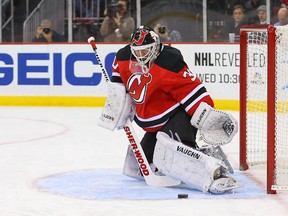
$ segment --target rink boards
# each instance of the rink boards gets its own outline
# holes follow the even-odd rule
[[[34,44],[1,44],[0,63],[0,105],[15,106],[103,106],[106,98],[106,84],[99,64],[90,45],[87,43],[73,44],[75,43],[55,44]],[[196,74],[205,84],[208,91],[214,99],[217,108],[232,110],[239,110],[239,69],[240,63],[239,44],[225,44],[221,43],[217,44],[201,43],[178,43],[176,44],[168,44],[180,49],[184,57],[192,72]],[[118,49],[126,44],[98,44],[98,52],[101,60],[109,75],[111,75],[111,65]]]

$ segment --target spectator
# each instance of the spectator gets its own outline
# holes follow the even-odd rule
[[[258,21],[257,10],[261,5],[266,5],[266,0],[249,0],[244,3],[244,7],[246,12],[246,17],[248,24],[253,24]]]
[[[120,36],[119,38],[118,36],[117,38],[116,29],[118,29],[118,26],[116,22],[117,17],[119,17],[119,10],[121,9],[122,5],[116,5],[110,4],[112,5],[108,5],[104,12],[105,16],[105,17],[100,28],[100,34],[103,36],[104,42],[116,42],[121,40]]]
[[[267,24],[267,10],[266,5],[262,5],[258,7],[257,10],[257,20],[253,23],[256,24]]]
[[[227,4],[227,6],[230,10],[229,9],[228,14],[233,14],[233,8],[237,5],[242,5],[244,8],[244,4],[249,0],[226,0]]]
[[[129,5],[127,0],[119,0],[118,3],[122,5],[119,15],[120,15],[117,20],[118,30],[116,30],[117,35],[121,38],[121,41],[125,42],[129,42],[130,40],[131,34],[134,32],[135,28],[135,23],[134,19],[130,16],[129,11],[128,12]]]
[[[248,11],[253,10],[257,10],[258,7],[262,5],[266,5],[266,0],[249,0],[244,3],[244,8]]]
[[[280,26],[287,25],[288,23],[288,9],[285,7],[281,8],[280,8],[278,12],[278,22],[275,23],[274,26]]]
[[[101,26],[100,31],[101,35],[105,37],[104,41],[108,42],[116,42],[114,41],[123,42],[128,42],[130,39],[130,37],[133,32],[135,28],[135,22],[133,18],[129,15],[128,10],[128,2],[125,0],[119,0],[117,5],[110,5],[107,9],[107,13],[105,18]]]
[[[159,35],[161,42],[181,42],[182,40],[181,34],[176,30],[169,30],[167,25],[159,23],[157,23],[154,28],[153,30]]]
[[[287,9],[288,5],[288,0],[280,0],[281,6],[280,4],[281,9],[282,7],[286,7]]]
[[[46,19],[44,19],[43,21],[42,19],[41,25],[38,27],[37,27],[34,38],[33,37],[32,42],[63,42],[65,38],[58,33],[52,29],[52,24],[50,20]]]
[[[226,40],[228,40],[229,33],[235,33],[235,41],[239,40],[240,33],[240,29],[243,24],[247,24],[245,17],[245,10],[243,6],[241,5],[235,5],[233,9],[232,19],[227,21],[225,25],[223,33]]]

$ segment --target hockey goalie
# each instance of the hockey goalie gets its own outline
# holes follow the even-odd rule
[[[145,132],[141,142],[142,149],[151,167],[159,175],[165,175],[178,180],[194,188],[209,193],[224,193],[242,187],[233,177],[233,170],[225,154],[221,149],[221,145],[230,143],[238,129],[237,121],[229,114],[215,109],[213,101],[202,82],[192,73],[185,62],[181,53],[178,49],[164,45],[160,42],[159,37],[150,27],[140,26],[133,34],[129,45],[125,46],[118,51],[112,66],[113,70],[112,78],[108,88],[108,96],[103,110],[98,122],[100,126],[111,130],[123,128],[127,121],[134,120]],[[132,150],[129,145],[122,173],[133,178],[144,179]],[[203,147],[196,142],[200,136],[207,145]]]

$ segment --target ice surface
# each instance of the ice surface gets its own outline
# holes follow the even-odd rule
[[[111,132],[98,127],[96,122],[100,112],[100,108],[54,107],[0,107],[0,114],[0,216],[83,216],[120,216],[141,215],[162,216],[177,215],[181,216],[193,215],[234,216],[253,215],[257,216],[274,215],[281,216],[288,215],[288,193],[284,192],[274,195],[266,195],[265,174],[262,167],[243,172],[238,171],[239,140],[237,136],[233,142],[223,147],[236,172],[234,177],[246,186],[242,189],[236,189],[233,194],[217,195],[204,194],[196,190],[188,189],[182,185],[168,188],[157,188],[146,186],[145,182],[140,182],[129,178],[122,175],[121,170],[128,145],[123,130]],[[177,199],[179,193],[189,193],[189,199]],[[139,137],[144,133],[135,126]],[[238,112],[230,112],[237,118]]]

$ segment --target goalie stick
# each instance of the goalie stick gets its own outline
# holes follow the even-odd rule
[[[162,175],[160,176],[155,174],[152,170],[148,162],[141,145],[137,137],[131,122],[129,118],[124,128],[125,133],[129,141],[129,143],[132,149],[137,162],[144,178],[147,184],[147,185],[154,186],[164,186],[162,187],[169,186],[173,186],[178,185],[182,182],[168,176]],[[99,57],[94,37],[90,37],[87,41],[88,41],[93,49],[97,60],[101,68],[103,74],[105,78],[106,82],[110,82],[110,80],[108,74],[105,69]]]

